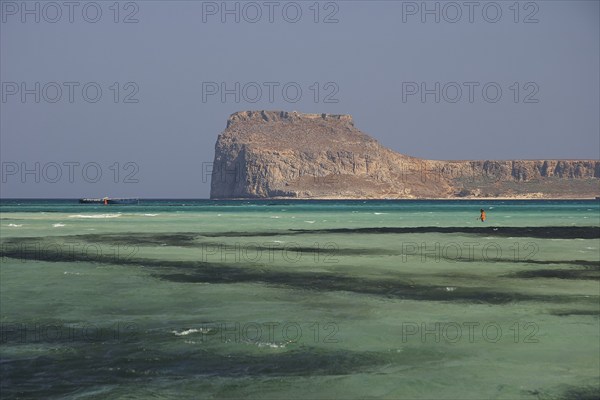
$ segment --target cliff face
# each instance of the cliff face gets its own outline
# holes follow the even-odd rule
[[[246,111],[232,114],[227,123],[227,128],[217,139],[211,184],[211,198],[258,198],[281,197],[310,198],[441,198],[464,197],[542,197],[565,198],[592,197],[600,195],[600,160],[525,160],[503,161],[447,161],[427,160],[406,156],[387,149],[355,127],[351,115],[311,114],[274,111]]]

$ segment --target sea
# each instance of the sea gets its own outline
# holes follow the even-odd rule
[[[0,201],[0,398],[5,399],[469,399],[596,399],[600,397],[600,201],[501,200],[403,201],[274,200],[240,201],[192,200],[141,200],[138,205],[112,205],[78,204],[77,200],[5,200]],[[488,214],[485,223],[478,219],[482,208]]]

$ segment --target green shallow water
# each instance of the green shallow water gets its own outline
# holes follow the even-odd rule
[[[2,398],[245,398],[524,399],[586,399],[600,396],[600,203],[592,201],[201,201],[182,200],[145,201],[135,206],[83,206],[67,200],[4,200],[0,203],[1,219],[0,318],[2,333],[0,372]],[[479,208],[487,209],[487,223],[477,222]]]

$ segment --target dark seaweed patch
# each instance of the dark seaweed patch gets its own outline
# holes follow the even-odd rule
[[[600,270],[580,269],[539,269],[537,270],[520,271],[505,275],[506,277],[515,278],[523,278],[527,279],[534,278],[552,278],[574,280],[600,280]]]
[[[570,388],[564,391],[561,398],[563,400],[596,400],[600,399],[600,384],[596,386],[578,387]]]
[[[402,234],[433,233],[456,234],[454,233],[503,237],[521,237],[544,238],[571,239],[579,238],[588,239],[600,238],[600,227],[594,226],[551,226],[529,227],[436,227],[376,227],[354,228],[308,229],[296,229],[277,231],[240,231],[199,233],[198,236],[211,237],[257,237],[280,236],[304,234]]]
[[[448,291],[445,286],[421,285],[406,282],[391,280],[378,280],[362,279],[330,274],[315,274],[271,272],[255,273],[250,271],[238,272],[234,274],[214,274],[208,271],[166,274],[154,274],[157,278],[180,283],[214,283],[218,284],[238,282],[250,282],[263,283],[306,290],[333,291],[346,291],[363,294],[381,296],[390,298],[412,300],[465,302],[495,304],[505,304],[518,301],[557,301],[562,302],[573,301],[575,297],[561,296],[530,295],[511,292],[500,292],[480,287],[468,287],[456,288],[452,291]]]
[[[511,263],[538,264],[539,265],[554,265],[558,264],[565,265],[573,265],[586,268],[586,269],[593,268],[600,269],[600,261],[580,260],[544,260],[522,259],[512,257],[500,258],[486,258],[485,260],[473,257],[471,258],[453,258],[440,256],[440,258],[451,261],[464,262],[477,262],[494,263],[492,262]]]
[[[560,316],[585,315],[598,316],[600,316],[600,310],[581,310],[574,309],[570,310],[554,310],[549,312],[551,315]]]
[[[600,238],[600,227],[594,226],[543,226],[539,227],[405,227],[351,228],[346,228],[315,230],[291,230],[297,233],[324,233],[347,234],[357,233],[358,234],[381,234],[394,233],[398,234],[415,233],[458,233],[506,237],[523,237],[572,239],[576,238],[591,239]]]
[[[194,241],[200,236],[196,233],[175,233],[171,234],[167,233],[152,234],[146,233],[129,233],[127,234],[98,234],[78,235],[68,236],[69,239],[76,239],[96,243],[127,245],[137,245],[141,246],[148,245],[163,245],[184,247],[186,246],[195,245]]]
[[[558,264],[569,264],[581,266],[585,267],[589,267],[592,269],[600,270],[600,261],[578,260],[524,260],[524,262],[531,264],[541,264],[545,265]]]
[[[84,387],[132,382],[144,383],[156,379],[179,379],[183,377],[194,377],[198,379],[208,379],[218,377],[238,377],[335,376],[366,372],[388,365],[409,365],[437,361],[448,356],[439,352],[427,352],[416,349],[400,354],[393,352],[360,352],[303,347],[289,351],[260,354],[231,353],[221,354],[200,348],[189,348],[183,353],[167,353],[148,346],[122,345],[84,346],[77,348],[77,352],[55,356],[46,356],[24,359],[3,359],[1,365],[1,387],[3,396],[44,398],[72,393]]]
[[[408,276],[403,280],[388,279],[380,280],[357,278],[338,274],[295,271],[282,271],[258,269],[256,267],[206,262],[157,260],[133,257],[116,260],[111,256],[88,257],[79,253],[67,254],[50,250],[41,253],[27,250],[26,245],[16,250],[2,248],[0,256],[54,262],[76,262],[81,261],[110,264],[131,265],[155,269],[154,276],[160,279],[183,283],[261,283],[305,290],[336,291],[346,291],[363,294],[381,296],[390,298],[416,300],[472,302],[496,304],[504,304],[516,301],[541,301],[566,302],[581,298],[573,296],[530,295],[511,292],[498,292],[485,287],[459,287],[449,292],[445,286],[427,285],[418,285],[411,282]]]

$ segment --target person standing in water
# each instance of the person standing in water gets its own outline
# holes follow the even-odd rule
[[[486,218],[486,214],[484,210],[485,209],[480,209],[480,217],[477,219],[479,219],[483,222],[485,222]]]

